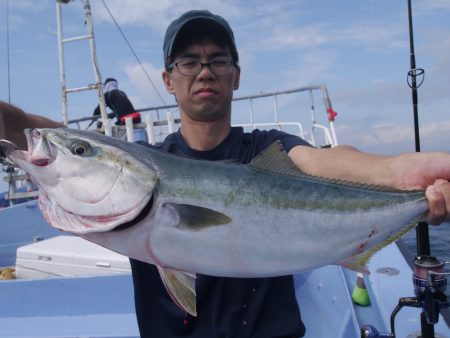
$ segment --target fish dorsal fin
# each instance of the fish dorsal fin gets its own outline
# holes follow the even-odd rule
[[[295,164],[287,154],[282,145],[280,141],[277,140],[268,147],[253,159],[248,165],[253,168],[258,169],[275,172],[286,175],[297,176],[306,176]]]
[[[190,274],[185,272],[163,267],[157,266],[159,272],[164,285],[170,296],[175,303],[184,311],[188,313],[193,316],[197,316],[196,307],[196,298],[195,283],[196,275]]]
[[[220,212],[211,209],[193,205],[172,203],[167,203],[167,205],[175,210],[179,216],[180,220],[178,226],[179,227],[188,228],[188,229],[197,231],[211,226],[222,225],[230,223],[232,220],[226,215]]]

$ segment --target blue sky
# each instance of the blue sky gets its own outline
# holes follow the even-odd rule
[[[409,69],[409,42],[406,0],[346,0],[334,1],[316,0],[274,1],[270,0],[226,1],[222,0],[164,1],[142,0],[104,0],[130,42],[165,102],[174,103],[173,98],[165,92],[161,78],[162,66],[162,40],[167,25],[186,10],[204,8],[221,15],[229,21],[235,33],[242,68],[241,87],[234,95],[239,96],[322,83],[327,84],[334,109],[338,112],[336,126],[339,142],[373,153],[394,154],[405,151],[414,151],[414,141],[411,96],[405,77]],[[61,120],[59,74],[56,35],[56,12],[54,0],[9,0],[10,75],[10,94],[11,102],[30,112]],[[413,4],[416,63],[426,71],[424,84],[419,88],[419,107],[422,144],[422,150],[450,150],[450,0],[415,0]],[[114,77],[118,79],[121,89],[125,90],[137,108],[163,105],[137,63],[100,0],[91,0],[99,66],[103,78]],[[67,81],[71,88],[94,82],[91,65],[88,61],[88,48],[85,42],[66,46]],[[6,0],[0,0],[0,100],[8,101],[6,37]],[[63,8],[65,37],[85,34],[81,1],[75,0]],[[94,92],[69,96],[69,108],[70,118],[90,116],[97,103]],[[294,113],[286,108],[285,120],[295,119]],[[296,114],[302,111],[309,116],[308,106],[296,109]],[[235,111],[236,118],[243,116],[244,112]]]

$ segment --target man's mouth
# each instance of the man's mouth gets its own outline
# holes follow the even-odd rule
[[[216,95],[217,93],[218,92],[211,88],[202,88],[194,92],[195,95],[199,97],[206,98]]]

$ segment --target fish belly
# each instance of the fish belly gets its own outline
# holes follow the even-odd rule
[[[156,260],[176,269],[216,276],[235,277],[265,277],[285,275],[331,264],[337,264],[350,257],[363,253],[383,243],[387,244],[398,237],[398,233],[413,225],[427,209],[426,201],[388,208],[374,209],[357,212],[331,212],[323,211],[317,212],[297,210],[268,210],[264,208],[248,210],[237,207],[227,213],[233,219],[232,223],[194,231],[167,225],[155,226],[150,237],[152,251]]]

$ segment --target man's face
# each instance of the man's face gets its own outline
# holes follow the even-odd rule
[[[231,114],[231,102],[233,94],[233,90],[238,89],[239,85],[240,71],[239,67],[234,67],[230,73],[225,75],[215,75],[208,66],[204,66],[198,75],[185,76],[175,67],[169,72],[163,71],[163,79],[167,90],[175,95],[181,111],[185,115],[195,121],[214,121],[222,119],[226,116]],[[231,54],[228,47],[221,47],[210,40],[202,40],[202,41],[191,45],[174,57],[174,61],[176,62],[185,58],[192,58],[204,63],[208,62],[217,57],[229,57],[231,60]]]

